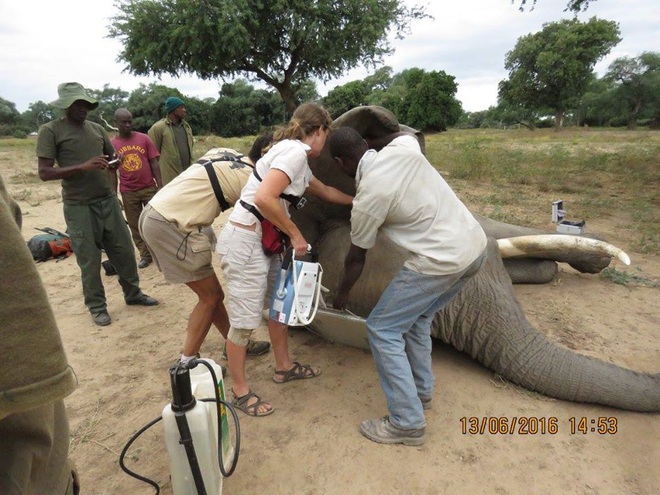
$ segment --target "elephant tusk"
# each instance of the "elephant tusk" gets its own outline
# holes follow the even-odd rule
[[[614,257],[626,265],[630,265],[631,261],[629,256],[622,250],[606,242],[590,238],[577,236],[547,234],[549,235],[532,235],[499,239],[497,241],[500,252],[501,258],[540,257],[547,257],[554,259],[552,254],[570,251],[586,252]]]

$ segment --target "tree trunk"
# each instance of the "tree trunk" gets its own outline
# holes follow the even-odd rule
[[[555,114],[555,131],[559,131],[562,127],[563,125],[564,115],[564,111],[562,110],[557,110]]]
[[[533,123],[527,123],[521,120],[516,121],[521,125],[532,131],[536,130],[535,129],[535,125],[534,127]]]
[[[628,119],[627,128],[629,130],[636,130],[637,118],[640,112],[642,106],[642,102],[641,100],[637,100],[635,106],[635,107],[632,113]]]
[[[282,84],[281,86],[277,87],[277,89],[284,103],[287,115],[290,118],[297,106],[296,101],[296,97],[295,93],[289,84]],[[289,119],[287,118],[285,121]]]

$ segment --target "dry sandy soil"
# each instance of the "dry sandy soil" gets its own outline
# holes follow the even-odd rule
[[[433,352],[437,389],[432,410],[428,411],[427,441],[422,447],[384,446],[367,441],[357,430],[360,420],[385,414],[385,403],[369,353],[326,341],[305,330],[292,330],[290,346],[294,358],[323,367],[320,378],[277,385],[271,381],[273,365],[272,355],[248,360],[248,372],[253,389],[273,403],[277,411],[267,418],[250,418],[240,413],[242,438],[238,468],[224,483],[224,494],[386,494],[626,494],[649,495],[660,492],[660,416],[568,402],[541,396],[500,380],[494,373],[455,349],[437,343]],[[126,475],[119,467],[118,456],[127,441],[139,428],[160,415],[170,396],[167,370],[179,356],[188,314],[195,302],[194,294],[183,286],[167,284],[154,265],[140,271],[142,289],[162,302],[154,308],[125,306],[116,277],[104,277],[113,325],[102,328],[95,326],[83,304],[78,268],[73,257],[58,262],[48,261],[38,267],[49,294],[71,365],[78,375],[79,387],[66,401],[71,425],[71,451],[79,469],[84,493],[97,495],[154,494],[153,488]],[[642,371],[660,373],[660,289],[638,285],[624,286],[562,266],[555,282],[541,286],[516,286],[516,292],[530,320],[551,338],[582,353]],[[37,233],[35,226],[65,229],[58,183],[45,184],[32,181],[29,194],[20,203],[24,213],[23,233],[26,240]],[[160,483],[163,495],[172,493],[161,422],[139,437],[126,458],[130,468]],[[536,418],[540,423],[556,417],[557,434],[466,434],[462,429],[462,418]],[[660,256],[628,251],[634,263],[629,269],[615,263],[616,268],[657,282],[660,278]],[[623,249],[630,249],[621,226],[626,218],[588,219],[589,232],[600,234]],[[616,418],[616,434],[572,433],[570,419]],[[11,178],[34,166],[34,162],[20,162],[13,168],[3,159],[2,173],[11,190],[20,196],[25,187]],[[202,355],[221,360],[222,337],[212,330],[202,349]],[[267,331],[261,326],[256,336],[266,339]],[[214,226],[219,229],[225,220],[222,216]]]

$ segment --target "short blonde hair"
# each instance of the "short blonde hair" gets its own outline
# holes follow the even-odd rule
[[[326,109],[318,103],[310,102],[301,104],[297,107],[292,116],[287,127],[278,129],[275,133],[273,141],[276,142],[286,139],[296,139],[301,140],[314,132],[319,128],[329,128],[332,123],[332,118]]]

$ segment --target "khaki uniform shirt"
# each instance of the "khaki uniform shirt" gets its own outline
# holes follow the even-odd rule
[[[160,154],[159,164],[160,166],[163,186],[167,184],[188,167],[188,163],[182,163],[174,132],[172,128],[174,124],[167,116],[157,122],[149,129],[148,134],[156,146]],[[187,137],[189,151],[188,156],[192,158],[192,152],[194,140],[192,130],[190,126],[186,121],[181,121]]]
[[[199,163],[195,163],[165,186],[150,200],[149,205],[169,221],[176,224],[179,230],[184,233],[196,231],[201,227],[210,226],[221,213],[221,207],[215,195],[206,169]],[[230,205],[234,205],[238,200],[242,190],[253,170],[251,166],[237,161],[215,161],[213,167],[225,199]],[[241,159],[251,164],[248,156]]]

